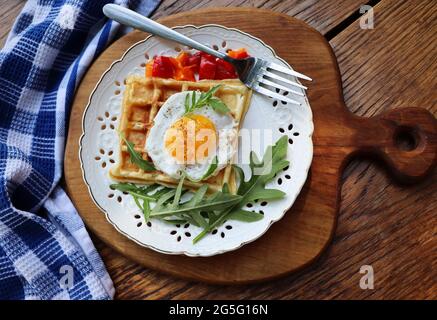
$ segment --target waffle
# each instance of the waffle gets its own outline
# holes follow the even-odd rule
[[[126,79],[126,88],[124,94],[122,106],[122,113],[119,125],[119,130],[126,138],[130,142],[134,143],[135,150],[141,154],[144,159],[151,161],[144,148],[149,130],[153,124],[153,120],[160,108],[169,97],[178,92],[195,90],[206,92],[214,86],[220,84],[222,85],[215,95],[223,101],[228,107],[232,116],[239,126],[250,103],[251,91],[238,80],[204,80],[196,82],[157,78],[147,78],[139,76],[131,76]],[[159,171],[144,171],[131,162],[127,147],[120,138],[119,160],[110,171],[111,178],[118,181],[146,184],[152,184],[156,183],[167,186],[174,187],[180,182]],[[231,192],[236,192],[236,181],[232,166],[228,165],[216,175],[202,182],[184,181],[184,187],[195,190],[207,183],[210,192],[221,190],[224,183],[228,183]]]

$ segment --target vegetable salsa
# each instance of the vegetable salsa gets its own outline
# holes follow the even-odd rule
[[[239,78],[232,64],[203,52],[197,52],[193,54],[183,51],[178,54],[178,57],[158,56],[151,60],[146,65],[146,77],[150,77],[171,78],[176,80],[189,81],[196,81],[196,73],[199,80],[209,79],[210,80],[218,80]],[[249,57],[249,56],[245,48],[241,48],[236,50],[230,50],[226,53],[231,57],[237,59],[243,59]]]

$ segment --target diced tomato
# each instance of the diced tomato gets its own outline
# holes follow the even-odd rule
[[[176,71],[181,68],[180,62],[175,58],[173,57],[169,57],[170,60],[173,66],[174,72],[174,73],[178,72]]]
[[[187,52],[183,51],[179,53],[179,54],[176,58],[176,59],[180,64],[180,66],[185,67],[185,66],[189,66],[189,60],[191,56],[191,54]]]
[[[233,65],[221,59],[217,59],[216,63],[217,67],[215,77],[216,80],[229,79],[237,78],[237,75]]]
[[[173,58],[168,57],[164,56],[159,56],[154,59],[152,74],[154,77],[167,78],[171,78],[174,76],[175,68],[174,70],[174,65],[172,61]]]
[[[153,75],[153,67],[154,61],[153,59],[149,61],[146,65],[145,76],[148,77],[152,77]]]
[[[215,79],[216,72],[217,66],[215,62],[216,61],[211,61],[206,57],[202,55],[200,63],[199,72],[198,71],[200,80],[205,79]]]
[[[217,58],[209,54],[204,52],[200,52],[201,57],[207,59],[208,61],[215,62]]]
[[[233,65],[223,60],[203,52],[197,52],[191,55],[189,52],[181,51],[176,58],[164,56],[159,56],[150,61],[146,65],[146,77],[172,78],[177,80],[186,81],[196,81],[195,73],[198,73],[200,80],[204,79],[217,80],[238,78],[238,77]],[[245,48],[234,50],[228,50],[228,56],[238,59],[243,59],[249,56]]]
[[[179,68],[176,72],[174,76],[174,79],[184,81],[195,81],[195,74],[192,66],[187,66],[185,67]]]
[[[235,59],[243,59],[249,57],[249,56],[245,48],[239,48],[241,49],[231,50],[226,53],[231,57]]]
[[[196,81],[194,69],[194,66],[187,66],[189,67],[184,67],[183,72],[183,80],[190,81]]]
[[[197,73],[199,72],[200,63],[201,59],[201,52],[196,52],[195,54],[191,55],[188,59],[187,65],[191,67],[192,67],[194,72]]]

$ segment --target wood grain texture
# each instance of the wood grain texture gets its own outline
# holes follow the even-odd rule
[[[406,188],[397,186],[387,177],[382,168],[368,161],[355,159],[345,170],[342,180],[341,203],[337,229],[332,243],[321,259],[303,272],[274,281],[257,285],[233,286],[217,286],[190,282],[162,274],[143,267],[125,258],[94,237],[95,242],[104,260],[117,289],[117,299],[157,299],[161,298],[204,299],[242,299],[263,298],[270,299],[321,298],[424,299],[437,299],[437,260],[435,252],[436,245],[437,177],[436,171],[426,182]],[[345,100],[349,109],[360,115],[370,116],[392,108],[412,105],[425,107],[436,116],[435,76],[437,72],[435,48],[431,47],[436,40],[436,10],[432,5],[432,1],[404,1],[400,6],[398,1],[382,1],[375,9],[375,30],[361,30],[357,21],[331,41],[337,57],[342,75]],[[12,13],[7,5],[24,4],[21,0],[0,2],[0,32],[3,42],[19,9]],[[364,264],[372,264],[375,269],[375,290],[361,290],[358,285],[360,277],[359,267]],[[163,5],[156,11],[155,16],[163,16],[183,10],[189,10],[198,5],[214,5],[215,1],[177,1],[185,4],[182,8],[166,8],[165,5],[176,1],[164,0]],[[255,6],[266,5],[275,1],[259,1],[242,0],[234,1],[233,5]],[[289,14],[299,14],[291,9],[303,2],[289,1],[278,1],[283,7],[291,4]],[[344,18],[348,14],[339,2],[335,2],[333,14],[340,13]],[[320,31],[324,22],[315,17],[310,23]],[[307,10],[309,17],[312,9],[311,5]]]
[[[0,0],[0,48],[2,48],[16,18],[26,2],[25,0],[12,0],[14,1],[6,0]]]
[[[268,9],[293,16],[306,22],[323,34],[330,31],[352,14],[358,12],[360,6],[368,2],[365,0],[341,0],[334,3],[330,0],[267,0],[207,0],[191,1],[169,0],[163,0],[158,9],[153,16],[153,18],[161,18],[173,14],[196,9],[212,7],[244,7]],[[257,21],[253,20],[254,23],[262,24],[262,21]]]
[[[436,170],[425,182],[407,188],[393,184],[380,167],[365,160],[356,160],[345,171],[343,177],[342,199],[337,231],[332,246],[348,256],[353,261],[343,260],[336,262],[328,258],[326,265],[337,270],[339,276],[326,282],[335,285],[334,297],[347,297],[436,299],[437,295],[437,236],[437,174]],[[342,75],[345,101],[349,109],[358,115],[371,116],[400,107],[419,106],[428,109],[433,115],[437,115],[436,77],[437,69],[436,43],[437,37],[437,9],[434,1],[384,1],[375,6],[375,28],[371,30],[361,30],[357,21],[331,41],[338,60]],[[356,281],[359,265],[373,264],[376,274],[376,289],[372,292],[360,290],[356,285],[352,291],[345,280],[354,274]]]
[[[369,256],[373,256],[373,261],[378,262],[378,257],[369,246],[366,253],[366,246],[360,245],[363,237],[351,245],[348,243],[340,248],[342,255],[338,253],[329,259],[334,249],[325,254],[323,261],[329,260],[331,264],[328,271],[320,266],[322,262],[318,261],[319,271],[313,266],[311,271],[268,284],[239,287],[215,287],[197,284],[193,285],[182,280],[177,280],[147,271],[116,256],[110,249],[102,248],[102,252],[116,282],[121,289],[125,288],[130,290],[121,290],[120,297],[125,298],[133,297],[140,298],[197,298],[201,297],[216,298],[235,298],[254,297],[261,298],[272,297],[281,298],[321,296],[326,297],[343,297],[347,296],[364,297],[373,295],[379,291],[361,291],[357,285],[360,276],[358,272],[360,260]],[[395,217],[390,224],[385,222],[388,218],[379,216],[375,224],[370,224],[362,227],[365,236],[371,234],[372,228],[383,226],[388,227],[399,226]],[[434,283],[430,280],[432,276],[432,268],[428,268],[429,274],[421,274],[420,285],[428,284],[427,289],[422,293],[422,297],[430,297]],[[390,290],[383,290],[381,297],[387,292],[398,297],[402,297],[396,289],[396,285]],[[408,227],[408,222],[415,218],[409,211],[410,220],[402,221],[402,226]],[[342,235],[339,240],[348,240],[352,235]],[[387,281],[393,279],[392,275],[380,278]],[[364,187],[365,193],[374,186],[373,185]],[[433,218],[431,207],[427,217]],[[356,226],[356,221],[352,221],[350,228]],[[357,190],[360,196],[362,189],[354,188],[350,189]],[[405,274],[409,274],[408,268],[403,268]],[[425,249],[432,250],[432,245],[428,245]],[[381,239],[381,234],[371,239]],[[405,211],[411,210],[411,206],[407,206]],[[427,244],[433,243],[428,237]],[[408,293],[416,292],[417,297],[417,290],[413,290]],[[402,188],[400,192],[405,192]],[[349,195],[353,195],[351,190]],[[352,232],[361,231],[359,229]],[[435,231],[430,234],[435,235]],[[391,207],[392,203],[388,202]]]

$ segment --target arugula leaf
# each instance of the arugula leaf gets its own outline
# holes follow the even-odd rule
[[[111,184],[110,187],[113,190],[117,189],[118,190],[124,192],[135,191],[139,189],[140,188],[131,183],[117,183],[115,184]]]
[[[136,195],[132,195],[134,200],[136,204],[139,208],[143,208],[142,207],[137,196]]]
[[[207,228],[208,227],[208,223],[206,219],[203,217],[199,211],[193,211],[191,214],[192,217],[195,223],[193,223],[193,224],[203,228]]]
[[[150,211],[151,213],[150,206],[149,200],[145,200],[144,198],[143,203],[142,210],[146,223],[149,220],[150,216]]]
[[[153,211],[157,211],[162,207],[175,196],[176,192],[176,190],[174,189],[172,189],[167,192],[159,197],[158,201],[157,201],[155,206],[153,209]]]
[[[173,202],[171,206],[173,208],[177,208],[178,204],[179,204],[182,192],[183,184],[183,183],[185,179],[186,174],[184,173],[182,173],[182,175],[180,179],[179,183],[176,189],[174,198]]]
[[[256,199],[264,200],[271,199],[278,199],[283,197],[285,193],[279,190],[273,189],[266,189],[265,184],[269,181],[281,170],[286,167],[290,162],[284,159],[287,152],[287,136],[282,136],[273,147],[268,147],[261,163],[257,160],[255,153],[251,153],[249,166],[252,174],[249,180],[245,182],[245,176],[243,170],[237,166],[233,166],[239,177],[240,183],[237,191],[237,195],[241,196],[241,200],[233,206],[225,209],[221,212],[219,217],[209,224],[209,226],[193,239],[193,243],[197,242],[214,229],[219,226],[233,214],[241,218],[242,216],[241,208],[249,202]]]
[[[181,225],[186,223],[187,221],[183,219],[168,219],[165,218],[161,219],[161,220],[167,223],[168,223],[176,225]]]
[[[200,93],[199,97],[197,98],[198,94],[195,92],[191,92],[191,105],[190,102],[190,93],[187,93],[184,104],[185,114],[192,112],[196,109],[202,108],[207,105],[209,105],[216,111],[223,114],[229,112],[230,110],[221,100],[213,96],[217,90],[221,87],[221,85],[217,85],[213,87],[208,91]]]
[[[208,188],[207,184],[202,186],[197,191],[189,201],[190,205],[194,206],[198,204],[204,197]],[[201,226],[202,228],[206,228],[208,227],[208,223],[204,217],[202,215],[200,211],[192,210],[191,215],[194,221],[195,221],[195,225]]]
[[[208,189],[208,185],[202,185],[204,186],[200,187],[189,201],[188,203],[191,205],[195,205],[199,203],[204,197]]]
[[[149,220],[150,212],[149,200],[143,198],[143,204],[140,203],[139,198],[137,195],[131,193],[132,196],[136,204],[141,210],[143,213],[144,218],[146,222]]]
[[[240,184],[237,193],[243,197],[242,201],[246,203],[256,199],[277,199],[282,197],[286,194],[281,191],[273,189],[265,189],[265,184],[270,180],[282,169],[289,165],[289,161],[282,159],[286,156],[287,148],[287,136],[282,136],[273,147],[268,147],[261,163],[257,161],[255,154],[252,151],[249,164],[252,174],[251,178],[247,181],[245,181],[243,170],[235,166],[234,168],[239,176]],[[261,174],[255,174],[255,169],[259,169],[256,171],[261,171]]]
[[[114,190],[118,190],[123,192],[127,192],[134,197],[138,199],[146,200],[150,202],[155,202],[159,200],[161,196],[173,190],[173,189],[161,186],[157,184],[145,186],[137,186],[131,183],[118,183],[116,184],[110,184],[110,188]],[[157,191],[151,194],[149,194],[159,188],[162,188]],[[139,205],[140,209],[143,208]]]
[[[252,222],[261,220],[264,216],[262,214],[255,212],[238,209],[240,210],[231,211],[233,212],[229,214],[228,219],[231,220],[235,220],[245,222]]]
[[[160,189],[155,193],[153,193],[153,196],[158,200],[165,194],[166,194],[174,189],[172,188],[166,187],[161,189]]]
[[[204,198],[208,187],[207,185],[202,186],[193,196],[190,200],[181,204],[180,201],[180,195],[185,175],[183,175],[178,185],[178,188],[170,191],[166,194],[160,197],[154,208],[152,210],[150,216],[153,217],[161,217],[175,216],[196,213],[196,220],[199,220],[199,224],[205,224],[201,222],[198,214],[202,211],[220,210],[232,206],[240,200],[240,196],[220,193],[216,197]],[[166,205],[165,202],[174,196],[174,202]]]
[[[132,194],[137,205],[143,213],[146,221],[151,218],[159,219],[168,223],[179,224],[189,223],[204,228],[193,240],[193,244],[197,242],[210,232],[221,225],[227,220],[235,220],[247,222],[254,222],[263,218],[262,214],[241,209],[248,203],[254,200],[271,200],[283,198],[285,193],[279,190],[264,187],[275,175],[290,163],[285,159],[287,151],[287,136],[282,136],[275,145],[268,148],[261,161],[257,159],[255,153],[251,153],[249,166],[252,174],[247,181],[243,171],[239,166],[233,166],[240,180],[236,195],[231,194],[227,184],[223,184],[222,191],[218,191],[211,195],[207,196],[208,185],[204,185],[196,191],[190,199],[182,201],[182,196],[187,190],[183,190],[183,183],[187,174],[183,174],[176,188],[161,187],[156,185],[140,187],[129,183],[112,184],[111,188]],[[211,166],[207,173],[214,172],[215,168]],[[155,201],[155,205],[151,210],[150,203]]]
[[[177,208],[173,208],[173,206],[163,205],[157,208],[157,205],[153,208],[150,216],[153,217],[175,216],[194,211],[207,211],[222,210],[226,208],[230,207],[238,203],[241,199],[241,197],[237,195],[226,194],[220,193],[220,195],[213,200],[207,199],[201,201],[195,205],[193,205],[188,202],[178,206]]]
[[[154,185],[139,187],[131,183],[119,183],[117,184],[110,184],[110,188],[114,190],[118,190],[124,192],[128,192],[133,198],[136,204],[142,212],[144,216],[146,223],[149,219],[150,213],[150,201],[156,202],[157,197],[155,194],[151,195],[149,193],[155,190],[160,186],[156,184]],[[140,199],[143,203],[141,204]]]
[[[140,168],[145,171],[151,171],[155,170],[153,163],[143,159],[140,153],[136,152],[134,148],[134,144],[126,139],[122,133],[119,134],[121,138],[125,143],[127,147],[130,157],[130,161],[135,164]]]
[[[129,192],[131,191],[135,192],[139,192],[145,194],[149,193],[155,190],[161,186],[157,184],[141,186],[138,186],[132,183],[115,183],[117,184],[112,184],[111,183],[110,188],[114,190],[116,189],[123,192]]]

